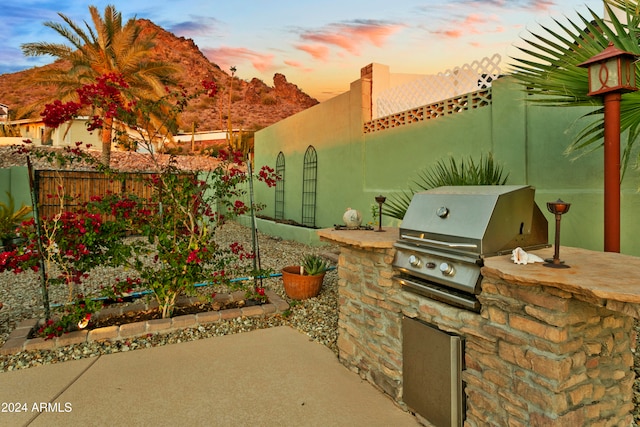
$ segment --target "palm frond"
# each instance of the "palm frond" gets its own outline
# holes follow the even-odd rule
[[[495,163],[493,156],[490,152],[487,156],[481,155],[478,163],[472,158],[456,160],[452,157],[446,159],[440,159],[435,165],[417,172],[416,177],[412,182],[414,186],[407,190],[390,195],[387,202],[383,207],[383,213],[388,216],[402,220],[415,193],[419,191],[444,186],[477,185],[503,185],[507,182],[508,174],[504,175],[503,168]]]
[[[611,42],[620,49],[640,55],[639,39],[640,7],[638,0],[605,0],[606,20],[588,7],[588,16],[578,15],[578,20],[565,23],[554,20],[558,30],[542,26],[542,33],[532,33],[532,39],[523,38],[525,45],[517,49],[524,55],[519,58],[513,58],[514,77],[519,81],[525,93],[531,95],[528,100],[538,105],[559,106],[595,106],[595,110],[581,117],[588,122],[567,148],[566,153],[582,152],[587,153],[600,148],[602,144],[604,120],[601,97],[588,97],[588,70],[577,66],[602,51]],[[640,136],[640,94],[636,92],[623,95],[620,114],[622,132],[629,131],[622,161],[622,173],[626,170],[633,147]],[[614,13],[615,9],[623,11],[627,18],[626,22],[622,22]],[[640,71],[636,64],[636,75],[640,80]]]

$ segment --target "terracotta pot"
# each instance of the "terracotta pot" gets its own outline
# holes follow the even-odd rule
[[[317,296],[319,294],[325,274],[325,272],[315,275],[300,275],[300,266],[290,266],[282,269],[282,277],[285,291],[288,297],[297,300],[302,300]]]

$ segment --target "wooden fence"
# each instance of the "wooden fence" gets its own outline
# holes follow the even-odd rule
[[[131,173],[115,176],[111,176],[101,172],[88,171],[36,170],[34,180],[38,198],[38,212],[41,217],[52,217],[60,212],[61,202],[64,210],[75,210],[91,200],[95,196],[104,196],[108,194],[134,194],[139,198],[149,200],[153,194],[153,188],[146,183],[146,178],[152,173]]]

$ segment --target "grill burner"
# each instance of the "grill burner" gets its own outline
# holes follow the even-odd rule
[[[531,186],[448,186],[417,193],[413,197],[400,228],[400,238],[395,244],[396,254],[393,266],[399,273],[394,278],[406,289],[449,304],[475,311],[480,311],[480,304],[476,296],[480,293],[481,269],[485,257],[509,253],[518,246],[526,250],[548,247],[548,228],[546,219],[534,201],[535,191]]]

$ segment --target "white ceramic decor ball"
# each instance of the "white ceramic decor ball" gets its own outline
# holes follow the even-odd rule
[[[349,208],[347,208],[347,209],[343,216],[343,220],[346,226],[349,227],[359,227],[362,221],[362,217],[359,211]]]

